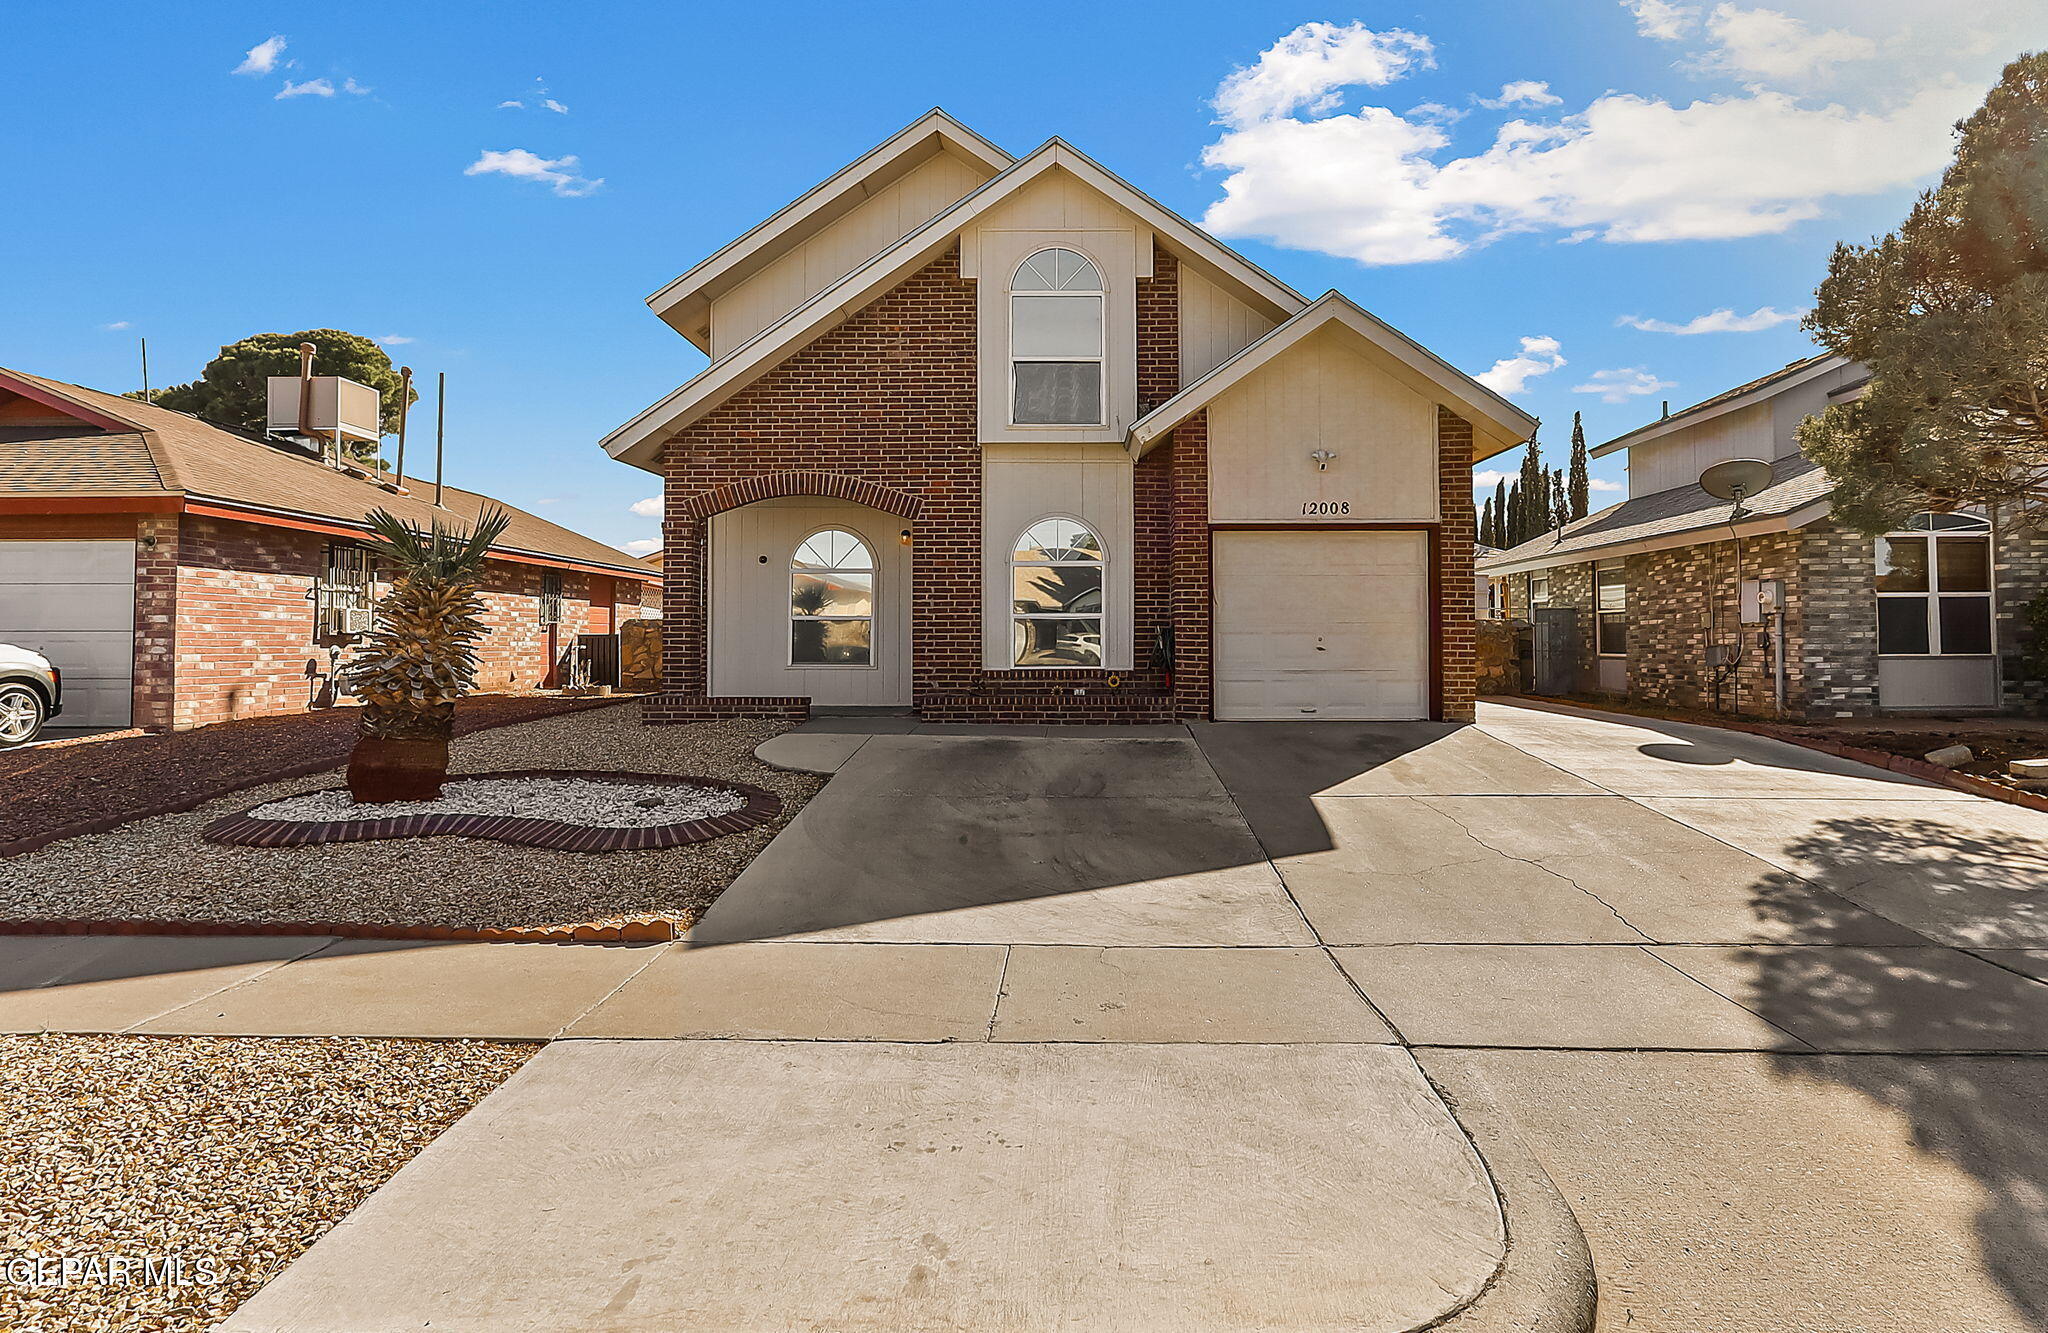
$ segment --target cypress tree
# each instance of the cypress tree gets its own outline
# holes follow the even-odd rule
[[[1588,452],[1580,413],[1575,412],[1571,438],[1569,490],[1569,517],[1573,519],[1584,518],[1589,511],[1589,499]]]
[[[1547,494],[1547,474],[1541,463],[1540,445],[1533,439],[1525,447],[1517,488],[1522,499],[1514,517],[1515,531],[1511,534],[1516,544],[1529,540],[1541,534],[1546,529],[1549,509]]]
[[[1517,546],[1526,539],[1524,529],[1524,503],[1519,479],[1509,487],[1507,505],[1507,532],[1505,545],[1509,547]]]
[[[1510,546],[1508,523],[1508,493],[1506,479],[1497,480],[1493,503],[1493,518],[1494,526],[1491,544],[1503,548]]]
[[[1566,477],[1562,469],[1553,470],[1551,490],[1553,510],[1551,526],[1553,530],[1562,528],[1574,518]]]
[[[1478,521],[1478,542],[1483,545],[1493,545],[1493,519],[1492,500],[1490,496],[1485,499],[1481,508]]]

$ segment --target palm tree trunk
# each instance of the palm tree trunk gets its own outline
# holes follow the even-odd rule
[[[454,718],[454,703],[446,703],[392,717],[374,706],[366,708],[348,769],[348,785],[353,799],[357,804],[439,799],[447,773]]]

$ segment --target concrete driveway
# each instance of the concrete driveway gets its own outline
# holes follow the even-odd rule
[[[691,942],[604,966],[546,1020],[558,1040],[233,1319],[229,1329],[538,1328],[1407,1328],[1472,1304],[1446,1328],[1573,1327],[1571,1216],[1543,1208],[1548,1184],[1504,1167],[1528,1144],[1576,1211],[1602,1282],[1600,1326],[1618,1329],[2048,1329],[2048,1064],[2048,818],[1752,736],[1578,712],[1485,705],[1477,727],[1218,724],[1137,736],[863,732],[843,724],[783,739],[839,774],[708,913]],[[263,1013],[312,1013],[323,978],[318,954],[270,967],[147,1023],[148,1031],[280,1030]],[[445,1036],[461,980],[522,946],[467,946],[462,968],[434,970],[441,950],[388,950],[348,964],[378,978],[377,1031],[401,1029],[407,968],[438,977],[418,1021]],[[1477,1137],[1491,1177],[1443,1109],[1441,1090]],[[1496,1186],[1508,1201],[1506,1267]]]

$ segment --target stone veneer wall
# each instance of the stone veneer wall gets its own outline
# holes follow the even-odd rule
[[[2023,660],[2032,636],[2025,624],[2026,603],[2048,586],[2048,527],[2031,531],[2011,530],[2001,520],[1995,537],[1994,634],[2002,665],[2002,707],[2009,712],[2038,714],[2048,709],[2048,681],[2036,676]]]
[[[1800,632],[1794,640],[1794,650],[1802,670],[1804,688],[1797,707],[1809,717],[1868,716],[1879,710],[1873,540],[1824,520],[1799,530],[1800,598]]]

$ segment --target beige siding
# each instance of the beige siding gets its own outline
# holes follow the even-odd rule
[[[1050,446],[992,446],[984,452],[984,666],[991,670],[1013,668],[1014,642],[1011,622],[1010,561],[1016,540],[1032,522],[1054,516],[1074,518],[1095,529],[1104,546],[1104,666],[1110,669],[1132,668],[1133,544],[1133,471],[1129,456],[1118,446],[1058,445]]]
[[[984,168],[941,151],[886,186],[712,303],[712,356],[722,356],[770,326],[862,263],[981,185],[990,175]]]
[[[1180,384],[1185,387],[1276,326],[1274,322],[1197,273],[1191,266],[1182,266],[1180,277]]]
[[[902,518],[850,502],[804,497],[759,502],[715,516],[710,523],[710,692],[722,696],[807,697],[822,705],[907,706],[911,701],[910,650],[910,551],[900,540]],[[790,561],[800,541],[825,526],[853,532],[867,542],[876,562],[876,604],[872,634],[872,667],[799,667],[790,665]]]
[[[1777,455],[1773,437],[1771,403],[1764,402],[1711,418],[1650,443],[1629,449],[1628,467],[1630,494],[1637,497],[1677,487],[1694,485],[1703,470],[1714,463],[1736,458],[1772,459]]]
[[[997,205],[962,234],[962,275],[977,279],[981,439],[985,442],[1119,442],[1137,415],[1135,282],[1151,273],[1152,241],[1150,230],[1102,194],[1064,170],[1054,168]],[[1030,254],[1049,245],[1074,249],[1096,262],[1107,285],[1105,320],[1106,425],[1093,427],[1019,427],[1010,425],[1009,284],[1019,263]]]
[[[1218,397],[1209,407],[1210,511],[1212,522],[1305,522],[1434,521],[1438,516],[1435,403],[1370,354],[1365,343],[1347,329],[1329,328],[1312,335]],[[1310,455],[1320,448],[1336,455],[1323,470]]]

